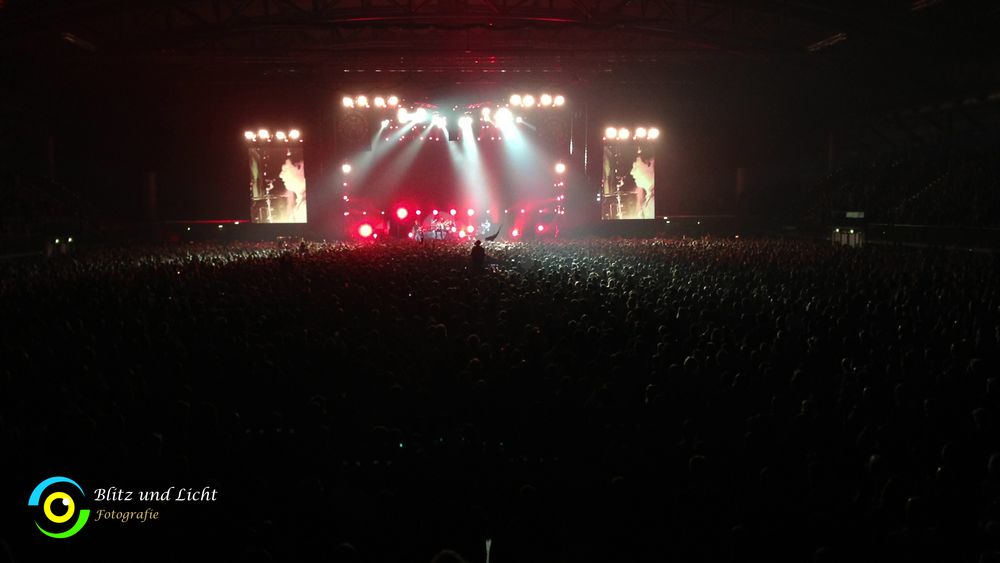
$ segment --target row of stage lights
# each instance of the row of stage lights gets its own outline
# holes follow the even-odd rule
[[[562,94],[553,96],[545,92],[537,97],[531,94],[514,94],[509,97],[509,106],[526,108],[539,107],[561,107],[565,105],[566,99]],[[400,101],[399,96],[391,95],[387,97],[381,96],[376,96],[370,99],[363,94],[355,97],[347,96],[342,97],[342,106],[349,109],[358,108],[394,108],[398,106]]]
[[[367,238],[378,239],[378,234],[370,223],[363,223],[358,228],[358,234],[363,238]],[[476,228],[471,225],[461,230],[455,227],[450,228],[452,233],[457,233],[459,238],[464,238],[467,236],[471,239],[473,234],[476,232]],[[511,238],[517,238],[525,233],[521,229],[515,228],[510,231]],[[544,224],[538,223],[535,227],[535,231],[540,235],[545,233],[546,229]],[[412,232],[406,235],[411,239],[415,238]]]
[[[553,167],[555,174],[561,175],[565,173],[567,169],[566,164],[561,161],[557,161]],[[352,165],[349,163],[343,163],[341,166],[341,170],[343,174],[347,175],[351,173],[353,169]],[[563,187],[563,181],[556,184],[560,187]]]
[[[396,114],[397,120],[401,125],[412,122],[418,124],[428,122],[442,129],[447,128],[447,117],[436,113],[432,114],[427,108],[419,107],[414,110],[399,106],[399,100],[397,96],[390,96],[386,98],[377,95],[371,103],[366,95],[354,98],[345,96],[342,100],[342,105],[346,108],[370,108],[373,103],[376,108],[398,108]],[[510,97],[509,106],[525,108],[540,107],[562,107],[566,101],[564,96],[545,94],[540,95],[537,102],[535,97],[530,94],[523,95],[515,94]],[[502,125],[522,122],[521,117],[516,118],[508,107],[502,107],[495,109],[487,106],[480,108],[481,120]],[[467,113],[458,119],[458,126],[463,127],[470,127],[473,122],[472,116]],[[381,126],[386,127],[387,123],[384,119]]]
[[[654,140],[658,138],[660,134],[659,130],[654,127],[649,128],[643,127],[636,127],[634,133],[627,128],[623,127],[619,128],[613,127],[607,127],[605,131],[604,138],[608,140]]]
[[[418,124],[430,121],[431,125],[444,129],[447,128],[447,117],[437,114],[432,114],[425,108],[421,107],[411,111],[405,108],[399,108],[397,112],[397,120],[401,125],[412,122]],[[488,107],[480,109],[481,121],[494,123],[500,126],[523,122],[522,117],[515,117],[509,108],[503,107],[494,111]],[[473,116],[466,114],[458,118],[458,127],[471,127],[473,123]],[[382,120],[382,127],[388,126],[388,120]]]
[[[342,106],[349,109],[358,108],[369,108],[373,105],[377,108],[394,108],[398,106],[400,101],[398,97],[393,94],[387,97],[379,96],[375,96],[370,102],[368,97],[364,95],[360,95],[355,97],[343,96],[342,101]]]
[[[359,226],[357,231],[359,236],[363,238],[369,238],[378,239],[378,234],[370,223],[364,223]],[[477,231],[473,226],[469,226],[465,229],[458,230],[455,226],[451,228],[451,232],[458,234],[459,238],[471,237]],[[511,238],[519,238],[525,233],[516,227],[510,231]],[[539,224],[535,226],[535,231],[540,234],[546,233],[546,228],[544,224]],[[407,238],[414,239],[414,233],[410,231]]]
[[[395,216],[400,220],[404,220],[410,215],[410,211],[404,207],[398,207],[395,212]],[[434,208],[430,213],[435,217],[446,213]],[[453,217],[457,216],[459,213],[457,209],[453,208],[446,212]],[[466,211],[467,217],[475,217],[476,211],[470,208]],[[423,211],[419,209],[413,212],[415,216],[423,216]],[[537,209],[537,213],[542,214],[549,211],[547,208]],[[528,212],[524,207],[518,210],[520,214],[525,214]],[[557,196],[556,201],[563,201],[566,196]],[[346,217],[351,215],[351,211],[346,211],[342,214]],[[350,201],[348,196],[343,196],[345,203]],[[510,213],[510,209],[506,209],[502,212],[506,215]],[[551,210],[556,214],[561,214],[558,209]],[[365,211],[360,214],[367,216],[369,212]],[[491,215],[490,210],[486,210],[486,215]],[[381,211],[379,215],[385,215],[386,211]]]
[[[537,98],[531,94],[514,94],[510,96],[509,101],[510,106],[526,108],[539,107],[562,107],[566,101],[564,95],[559,95],[553,96],[544,92]]]
[[[249,142],[254,142],[258,141],[269,142],[272,140],[271,134],[268,129],[261,129],[255,132],[247,129],[244,133],[245,140]],[[299,140],[301,143],[301,132],[297,129],[292,129],[287,132],[279,130],[274,133],[274,140],[285,142]]]

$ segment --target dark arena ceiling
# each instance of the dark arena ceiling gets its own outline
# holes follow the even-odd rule
[[[936,71],[952,81],[955,61],[973,65],[996,58],[1000,3],[939,0],[852,1],[823,3],[766,1],[580,0],[233,0],[198,1],[134,0],[0,0],[0,45],[8,61],[31,61],[66,69],[90,64],[136,66],[167,65],[225,75],[232,72],[369,73],[484,75],[529,74],[557,74],[578,80],[639,81],[682,81],[696,79],[700,72],[765,67],[793,75],[881,75],[890,69],[893,79],[913,79]]]

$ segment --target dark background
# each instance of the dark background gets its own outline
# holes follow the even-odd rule
[[[997,67],[996,8],[965,3],[837,3],[836,7],[791,3],[728,4],[676,3],[584,10],[582,4],[551,3],[548,8],[416,5],[372,7],[372,17],[359,19],[364,6],[253,2],[237,7],[224,2],[151,3],[142,7],[123,2],[9,2],[0,7],[3,36],[0,69],[6,87],[0,99],[4,128],[0,174],[7,189],[23,193],[39,178],[53,177],[63,188],[77,194],[100,220],[245,218],[247,177],[241,132],[257,124],[301,124],[306,140],[311,203],[319,203],[334,184],[342,153],[336,129],[341,94],[393,92],[409,100],[431,102],[459,97],[503,97],[514,91],[561,91],[569,99],[576,151],[571,163],[570,207],[578,218],[600,217],[593,197],[599,186],[598,141],[606,123],[657,123],[663,133],[657,158],[658,214],[762,214],[780,218],[798,193],[853,156],[966,139],[995,140]],[[158,190],[155,213],[147,207],[146,182],[154,171]],[[310,206],[311,219],[325,220],[330,211]],[[841,32],[847,39],[822,48],[816,46]],[[591,147],[587,164],[581,146]]]

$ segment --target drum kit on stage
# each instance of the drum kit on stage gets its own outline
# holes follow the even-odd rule
[[[450,218],[440,217],[434,217],[428,225],[413,225],[414,237],[418,240],[426,239],[437,240],[445,240],[451,235],[457,236],[457,226],[454,220]]]

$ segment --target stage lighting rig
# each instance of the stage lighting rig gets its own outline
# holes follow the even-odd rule
[[[660,133],[659,129],[655,127],[638,126],[633,131],[626,127],[620,127],[608,126],[604,132],[604,140],[611,140],[625,141],[632,140],[655,140],[659,137]]]
[[[255,132],[249,129],[244,131],[244,140],[249,143],[265,142],[269,143],[273,140],[286,143],[293,141],[297,141],[301,142],[301,132],[297,129],[292,129],[287,133],[283,130],[278,130],[272,134],[270,129],[266,128],[261,128]]]

